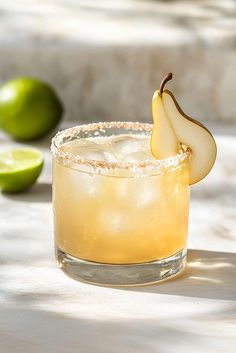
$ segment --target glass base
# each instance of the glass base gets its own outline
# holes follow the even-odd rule
[[[164,280],[176,275],[183,270],[186,260],[186,250],[183,250],[170,257],[157,261],[134,264],[127,264],[117,265],[92,262],[79,259],[68,254],[56,247],[56,258],[60,269],[70,277],[76,280],[88,282],[94,284],[108,286],[129,286],[149,284]]]

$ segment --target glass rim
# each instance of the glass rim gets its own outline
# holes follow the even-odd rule
[[[182,162],[189,158],[191,154],[191,150],[188,148],[179,152],[179,153],[164,159],[150,160],[135,162],[113,162],[105,160],[100,160],[86,159],[72,154],[72,153],[63,151],[60,147],[67,142],[62,142],[64,138],[70,137],[74,137],[81,132],[92,132],[98,130],[120,128],[141,132],[143,131],[152,133],[153,124],[148,123],[112,121],[113,122],[104,122],[83,124],[68,128],[58,132],[51,141],[51,151],[54,157],[56,157],[66,162],[66,164],[72,164],[74,168],[82,166],[91,167],[95,169],[119,169],[136,170],[143,169],[147,170],[152,169],[164,169],[172,167],[176,167]]]

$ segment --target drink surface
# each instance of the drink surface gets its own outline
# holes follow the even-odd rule
[[[61,148],[63,151],[68,152],[75,156],[78,156],[84,159],[96,160],[100,160],[110,162],[130,162],[132,163],[144,161],[156,161],[151,152],[150,145],[150,136],[140,135],[136,135],[122,134],[122,135],[106,137],[95,137],[83,139],[75,140],[64,145]]]
[[[125,177],[122,171],[118,172],[116,176],[100,173],[88,173],[65,166],[58,159],[54,157],[54,179],[53,183],[54,217],[56,244],[60,249],[69,254],[82,259],[99,262],[116,264],[137,263],[162,259],[172,255],[185,248],[186,243],[188,220],[189,192],[188,182],[189,182],[188,161],[182,161],[177,167],[163,173],[157,172],[150,175],[143,175],[137,171],[137,177]],[[150,151],[150,136],[128,134],[109,137],[103,137],[75,140],[59,147],[64,151],[85,159],[98,160],[105,160],[109,162],[128,162],[132,163],[155,160]]]

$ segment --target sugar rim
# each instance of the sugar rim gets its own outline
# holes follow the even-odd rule
[[[64,151],[60,149],[63,139],[67,137],[72,137],[76,135],[81,132],[91,131],[103,129],[122,128],[129,130],[152,132],[153,125],[148,123],[132,122],[112,122],[103,122],[86,124],[80,125],[63,130],[58,132],[52,140],[51,145],[52,155],[63,160],[67,163],[71,163],[74,167],[83,165],[94,168],[115,169],[159,169],[173,167],[177,167],[179,163],[185,160],[190,157],[191,153],[189,148],[185,151],[181,151],[181,152],[173,156],[167,158],[154,161],[148,160],[140,162],[113,162],[102,160],[95,160],[85,159],[80,157]]]

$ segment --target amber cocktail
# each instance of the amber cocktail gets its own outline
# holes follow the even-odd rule
[[[150,145],[151,124],[118,122],[83,125],[65,130],[57,134],[52,143],[53,161],[53,199],[56,255],[60,268],[70,276],[77,279],[104,285],[131,285],[149,283],[165,279],[181,271],[185,263],[187,240],[189,201],[189,167],[190,151],[182,148],[179,153],[166,159],[157,160],[152,155]]]

